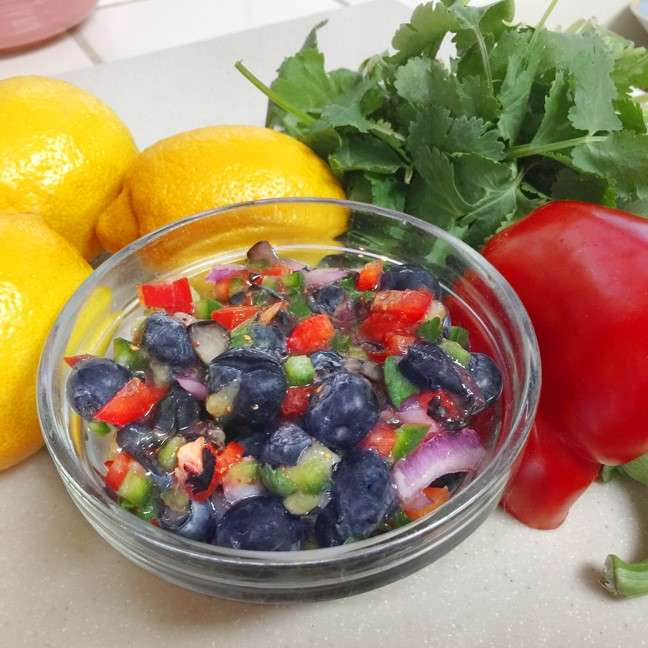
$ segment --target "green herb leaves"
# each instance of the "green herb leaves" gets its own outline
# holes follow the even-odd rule
[[[630,91],[635,87],[648,87],[648,51],[585,20],[563,33],[513,24],[514,0],[501,0],[484,7],[471,7],[468,0],[441,0],[420,5],[392,39],[394,53],[373,56],[356,71],[340,69],[328,73],[316,39],[318,24],[308,36],[301,50],[284,61],[269,89],[240,64],[236,67],[270,98],[267,126],[281,129],[305,142],[324,158],[343,183],[348,197],[406,211],[455,233],[477,248],[498,229],[552,198],[587,199],[648,212],[648,140],[645,113]],[[458,52],[450,67],[435,59],[444,38],[452,38]]]

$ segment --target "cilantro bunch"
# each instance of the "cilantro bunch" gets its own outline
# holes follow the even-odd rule
[[[300,51],[285,60],[268,88],[239,62],[236,67],[270,99],[266,125],[287,132],[317,151],[341,180],[349,198],[405,211],[444,228],[477,248],[494,232],[551,199],[587,200],[648,215],[648,139],[645,114],[632,89],[648,88],[648,51],[585,20],[560,33],[543,27],[557,0],[553,1],[539,25],[514,24],[514,0],[501,0],[486,7],[472,7],[467,0],[442,0],[420,5],[392,38],[393,53],[381,53],[365,61],[358,71],[343,69],[326,72],[324,56],[318,49],[316,34],[323,23],[313,28]],[[435,58],[445,37],[451,37],[457,52],[448,67]]]

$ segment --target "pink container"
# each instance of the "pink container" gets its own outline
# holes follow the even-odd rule
[[[49,38],[63,32],[82,21],[92,10],[97,0],[0,0],[0,50],[17,48]]]

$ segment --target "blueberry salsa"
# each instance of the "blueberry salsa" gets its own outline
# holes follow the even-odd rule
[[[396,265],[374,260],[354,268],[330,258],[315,268],[281,257],[263,240],[248,250],[246,263],[217,265],[201,276],[139,286],[138,296],[144,310],[129,339],[118,337],[112,341],[110,357],[78,356],[65,358],[71,368],[66,387],[69,404],[86,423],[89,439],[100,439],[108,450],[102,480],[119,505],[152,524],[186,538],[241,550],[282,551],[335,546],[373,536],[409,523],[442,506],[482,462],[487,451],[471,422],[500,399],[502,375],[491,357],[470,351],[467,331],[452,325],[439,282],[428,269],[412,264]]]

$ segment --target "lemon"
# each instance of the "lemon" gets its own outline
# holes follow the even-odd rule
[[[126,174],[122,191],[100,217],[97,231],[104,249],[115,252],[139,236],[186,216],[213,208],[257,199],[283,197],[310,197],[345,198],[342,189],[326,164],[309,148],[297,140],[279,132],[257,126],[212,126],[181,133],[160,141],[141,153]],[[211,245],[211,250],[242,247],[261,238],[272,238],[273,234],[291,235],[292,241],[301,238],[329,240],[346,230],[346,210],[317,206],[313,206],[308,210],[281,209],[252,209],[228,215],[220,220],[218,230],[221,234],[219,246]],[[211,226],[210,233],[213,237],[217,230]]]
[[[66,82],[37,76],[24,76],[0,80],[0,211],[4,213],[34,213],[41,214],[49,226],[63,236],[89,260],[100,250],[94,229],[98,216],[120,191],[123,176],[138,152],[129,131],[112,110],[94,96]]]
[[[40,354],[47,335],[60,309],[76,288],[91,273],[91,268],[75,248],[59,235],[48,227],[40,217],[28,215],[17,218],[11,214],[0,214],[0,373],[2,380],[0,391],[0,470],[4,470],[32,454],[42,446],[42,440],[37,417],[35,391],[37,370]]]

